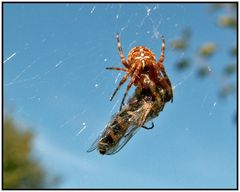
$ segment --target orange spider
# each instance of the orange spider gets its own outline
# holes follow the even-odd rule
[[[105,69],[112,70],[118,70],[125,71],[126,75],[122,79],[112,95],[110,99],[111,102],[117,92],[130,76],[131,78],[126,90],[120,106],[120,111],[124,103],[125,99],[129,90],[133,84],[138,87],[142,89],[149,88],[143,86],[147,84],[143,82],[145,78],[143,76],[148,75],[150,79],[157,85],[162,87],[169,95],[169,99],[173,100],[172,99],[172,94],[173,96],[172,90],[171,83],[165,71],[163,64],[164,59],[165,43],[163,35],[162,38],[162,45],[160,59],[156,63],[156,58],[153,52],[147,48],[143,46],[139,46],[135,47],[129,52],[128,56],[127,61],[125,60],[121,46],[119,35],[118,32],[116,35],[121,61],[125,68],[109,67]]]

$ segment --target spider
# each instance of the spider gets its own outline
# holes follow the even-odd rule
[[[172,94],[173,96],[172,90],[171,83],[165,71],[163,64],[164,60],[165,44],[164,36],[162,36],[162,44],[160,58],[156,63],[156,58],[153,52],[147,48],[143,46],[139,46],[135,47],[130,51],[128,55],[127,60],[125,60],[120,41],[119,35],[117,32],[116,36],[117,40],[117,44],[120,55],[121,62],[126,68],[110,67],[105,68],[108,70],[115,70],[122,71],[126,72],[125,76],[121,80],[118,86],[115,90],[109,100],[112,101],[115,95],[120,88],[126,81],[130,76],[131,79],[124,94],[120,107],[120,111],[121,110],[128,92],[133,84],[141,89],[145,89],[149,87],[145,87],[146,83],[144,83],[145,75],[148,75],[151,81],[163,88],[167,92],[169,96],[169,100],[172,99]],[[154,93],[153,91],[153,95],[155,95]]]

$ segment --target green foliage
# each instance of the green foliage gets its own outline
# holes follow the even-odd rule
[[[178,40],[174,40],[171,42],[171,46],[173,49],[180,50],[184,50],[187,46],[187,44],[185,40],[183,39],[176,39]]]
[[[180,61],[176,63],[176,67],[178,71],[180,71],[184,70],[190,66],[190,60],[186,58],[182,59]]]
[[[187,69],[191,66],[195,64],[196,66],[196,73],[198,77],[203,78],[213,77],[212,79],[218,80],[219,86],[219,91],[218,91],[220,98],[225,98],[231,94],[236,94],[236,85],[233,83],[229,83],[231,77],[237,74],[237,68],[236,61],[232,61],[233,58],[237,60],[237,49],[236,42],[234,42],[233,47],[228,47],[229,58],[229,62],[234,62],[230,64],[226,63],[217,63],[223,66],[223,71],[224,72],[220,73],[214,69],[215,64],[211,65],[211,68],[207,67],[210,65],[208,63],[212,56],[217,57],[221,54],[220,51],[223,50],[223,47],[217,47],[222,44],[220,43],[210,41],[208,42],[202,42],[197,50],[196,54],[188,55],[186,50],[190,47],[191,44],[190,38],[192,34],[191,30],[187,26],[181,33],[180,37],[176,40],[172,40],[171,46],[175,51],[179,51],[178,53],[184,52],[185,59],[180,59],[180,54],[175,63],[175,67],[178,71],[182,71]],[[222,30],[232,30],[234,36],[236,34],[237,30],[237,7],[238,5],[236,1],[235,3],[211,3],[209,7],[209,13],[213,13],[218,12],[219,16],[213,25],[217,23],[215,26]]]
[[[237,55],[237,50],[236,46],[235,46],[231,48],[230,53],[232,56],[236,57]]]
[[[224,5],[221,3],[215,3],[217,4],[212,4],[214,5],[210,6],[209,10],[210,12],[214,12],[220,10]]]
[[[232,11],[236,12],[237,5],[236,7],[237,3],[215,3],[211,5],[209,9],[210,12],[215,12],[221,9],[227,8],[232,10]]]
[[[221,89],[219,93],[219,95],[221,98],[225,98],[226,97],[230,94],[236,93],[236,89],[235,85],[231,84],[226,84],[228,85],[224,85]]]
[[[224,69],[224,74],[228,76],[236,73],[236,64],[229,64],[231,65],[227,65]]]
[[[199,67],[197,72],[198,76],[202,78],[203,77],[207,77],[205,76],[209,75],[210,71],[208,67],[206,66],[203,66]]]
[[[217,11],[221,9],[224,9],[228,11],[228,12],[229,13],[225,15],[221,15],[218,19],[218,26],[223,27],[229,28],[236,29],[237,25],[237,19],[236,15],[237,11],[237,3],[215,3],[217,4],[213,4],[210,8],[210,11],[213,12]],[[229,14],[230,11],[231,14]]]
[[[21,131],[14,121],[10,117],[5,117],[3,127],[3,189],[26,189],[41,188],[45,187],[46,181],[45,183],[46,173],[44,170],[39,164],[31,155],[31,149],[33,138],[33,134],[28,131]]]
[[[192,33],[190,29],[191,28],[185,28],[182,33],[181,37],[175,40],[172,40],[171,45],[172,48],[176,50],[184,50],[188,47],[188,43],[191,36],[191,32]]]
[[[215,43],[211,42],[207,42],[209,43],[204,43],[199,50],[199,54],[202,58],[203,57],[207,58],[213,55],[216,51],[216,47],[217,47]]]
[[[220,18],[219,16],[218,25],[222,27],[226,27],[235,29],[237,25],[237,21],[236,17],[228,16],[221,16]]]

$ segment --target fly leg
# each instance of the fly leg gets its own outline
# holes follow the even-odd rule
[[[142,128],[149,130],[150,129],[154,128],[154,124],[153,121],[151,127],[142,126]]]

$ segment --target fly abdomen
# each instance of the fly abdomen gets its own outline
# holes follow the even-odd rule
[[[115,120],[108,125],[106,129],[107,129],[104,136],[102,138],[99,142],[98,144],[98,148],[100,153],[103,154],[107,153],[107,151],[114,147],[124,135],[128,127],[127,123],[123,121],[126,121],[122,118],[124,117],[116,116]]]

